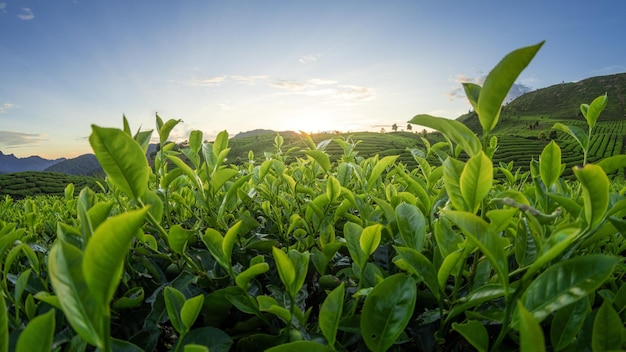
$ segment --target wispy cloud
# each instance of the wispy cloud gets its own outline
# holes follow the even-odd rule
[[[22,20],[31,20],[35,17],[31,9],[26,7],[22,8],[22,13],[17,15],[18,18]]]
[[[0,2],[0,14],[6,13],[6,5],[7,7],[6,3],[2,2]]]
[[[353,105],[357,103],[368,101],[374,99],[376,95],[376,91],[372,88],[353,85],[339,85],[337,81],[331,80],[314,78],[305,81],[287,80],[279,80],[268,84],[272,87],[287,91],[278,93],[278,95],[300,95],[314,97],[323,97],[330,103],[345,105]]]
[[[228,77],[224,76],[217,76],[219,77],[214,77],[203,79],[193,79],[187,83],[193,86],[218,86],[222,84],[226,79]]]
[[[244,76],[234,75],[229,77],[235,82],[252,85],[256,83],[257,81],[264,80],[268,78],[268,76],[262,75],[256,75]]]
[[[314,62],[318,61],[321,56],[322,55],[316,54],[318,55],[307,55],[303,56],[298,59],[299,62],[305,64]]]
[[[28,133],[12,131],[0,131],[0,145],[10,147],[34,144],[47,140],[46,134],[32,133]]]
[[[473,83],[477,84],[481,86],[485,83],[486,75],[484,75],[477,77],[471,77],[463,74],[455,75],[454,81],[459,84],[446,94],[451,102],[456,99],[467,99],[461,83]],[[533,87],[523,83],[519,82],[515,82],[512,86],[507,95],[504,101],[511,101],[520,96],[524,94],[533,90]],[[530,81],[534,81],[534,78],[530,80]]]
[[[9,103],[4,103],[0,105],[0,114],[8,111],[17,107],[15,104]]]

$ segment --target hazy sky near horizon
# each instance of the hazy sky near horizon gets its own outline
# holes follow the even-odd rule
[[[233,134],[258,128],[314,132],[326,130],[352,131],[390,129],[395,122],[401,129],[418,112],[455,119],[470,108],[462,92],[460,81],[479,82],[502,57],[514,49],[547,40],[545,45],[519,79],[512,94],[600,75],[626,72],[626,47],[622,38],[626,31],[626,1],[533,0],[525,1],[357,1],[345,0],[329,1],[71,0],[0,0],[0,151],[23,157],[36,154],[49,158],[72,157],[91,152],[88,140],[92,124],[121,128],[124,113],[133,130],[155,128],[155,112],[164,119],[183,119],[173,136],[184,139],[192,129],[200,129],[210,141],[221,129]]]

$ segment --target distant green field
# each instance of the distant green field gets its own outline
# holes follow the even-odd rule
[[[19,199],[31,196],[44,195],[56,195],[60,196],[64,195],[65,188],[70,183],[74,184],[75,190],[74,192],[76,196],[80,190],[86,186],[88,186],[93,189],[98,189],[99,187],[96,182],[97,178],[82,176],[77,176],[54,172],[20,172],[0,175],[0,196],[8,195],[15,199]]]

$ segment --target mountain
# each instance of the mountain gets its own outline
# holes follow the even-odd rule
[[[608,98],[607,108],[602,112],[599,121],[623,120],[626,116],[626,73],[592,77],[577,82],[563,83],[539,89],[523,94],[504,106],[501,112],[499,125],[494,132],[507,127],[507,125],[516,121],[524,121],[528,119],[555,121],[556,120],[582,120],[583,117],[579,107],[583,103],[589,104],[597,97],[606,93]],[[483,132],[474,111],[457,118],[471,129],[478,133]]]
[[[3,154],[0,150],[0,173],[9,173],[27,171],[42,171],[55,164],[67,160],[64,158],[55,159],[51,160],[42,158],[38,156],[32,156],[24,158],[19,158],[12,154]]]
[[[45,171],[53,172],[57,172],[74,175],[95,176],[93,175],[103,174],[103,171],[94,154],[85,154],[74,158],[65,160],[55,164],[45,169]]]

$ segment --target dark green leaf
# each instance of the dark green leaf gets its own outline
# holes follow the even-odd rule
[[[405,245],[416,250],[416,251],[421,252],[424,246],[426,231],[426,220],[423,214],[419,209],[419,208],[411,204],[405,203],[400,203],[395,209],[395,213],[399,231]]]
[[[550,331],[550,340],[555,350],[562,350],[572,343],[575,339],[591,309],[590,308],[589,299],[582,299],[578,301],[562,308],[556,312],[552,320]]]
[[[531,313],[526,310],[522,303],[518,300],[517,308],[520,315],[520,322],[519,326],[520,334],[520,352],[539,352],[546,351],[544,334],[538,322]]]
[[[611,301],[605,300],[599,309],[594,321],[592,339],[592,347],[593,351],[612,351],[621,350],[623,338],[624,323],[612,306]]]
[[[335,351],[327,346],[311,341],[296,341],[279,345],[265,350],[267,352],[290,352],[294,351],[303,352],[330,352]]]
[[[457,323],[453,323],[452,326],[453,329],[461,334],[476,350],[480,352],[484,352],[488,351],[489,343],[489,338],[487,330],[484,325],[480,322],[473,320],[471,320],[461,324]]]
[[[335,344],[338,327],[343,313],[344,297],[344,283],[342,283],[328,294],[321,306],[319,314],[319,327],[330,346],[334,346]]]
[[[400,268],[415,276],[425,283],[437,300],[440,296],[436,270],[434,266],[426,256],[412,248],[394,246],[398,256],[393,259],[393,262]]]

